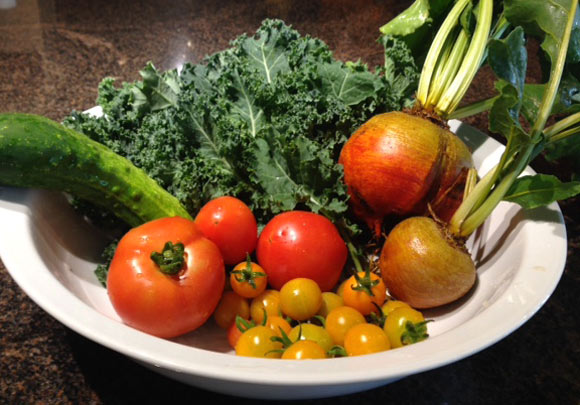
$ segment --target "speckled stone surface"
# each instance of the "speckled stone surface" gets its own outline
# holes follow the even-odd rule
[[[17,111],[41,114],[59,121],[73,109],[82,110],[93,106],[99,81],[105,76],[113,76],[121,80],[136,80],[139,70],[149,60],[162,69],[172,68],[185,61],[199,62],[204,55],[226,48],[229,41],[244,32],[253,32],[265,17],[281,18],[303,33],[321,38],[331,46],[338,58],[345,60],[361,59],[373,66],[382,63],[382,51],[375,41],[380,26],[407,5],[408,1],[348,0],[178,1],[148,1],[0,0],[0,112]],[[553,295],[536,315],[515,332],[486,350],[453,364],[404,379],[384,387],[340,398],[305,401],[320,404],[352,403],[411,404],[536,404],[580,404],[580,325],[578,312],[580,284],[580,215],[577,199],[561,204],[567,222],[569,243],[568,260],[562,279]],[[256,403],[261,401],[236,399],[190,387],[160,376],[121,355],[84,338],[56,321],[30,300],[16,284],[0,261],[0,404],[96,404],[225,402]],[[474,84],[468,97],[475,99],[490,93],[491,77],[485,73]],[[564,165],[557,167],[539,161],[535,168],[567,178],[568,173]],[[483,115],[468,120],[473,125],[485,131],[487,117]]]

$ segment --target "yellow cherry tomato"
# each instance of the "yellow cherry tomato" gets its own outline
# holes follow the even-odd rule
[[[250,319],[250,306],[247,300],[232,291],[225,291],[223,294],[213,314],[213,318],[218,326],[223,329],[228,329],[235,320],[237,314],[238,315],[245,319]]]
[[[309,340],[315,341],[317,343],[327,352],[333,347],[334,343],[331,336],[326,329],[320,326],[313,324],[308,323],[304,323],[293,327],[288,336],[291,342],[295,342],[299,340]]]
[[[270,328],[274,331],[276,335],[282,337],[281,329],[286,335],[291,331],[292,327],[287,320],[280,316],[269,316],[266,321],[266,326]]]
[[[327,354],[325,350],[317,343],[313,341],[309,340],[299,340],[291,345],[286,349],[282,355],[282,359],[298,360],[311,359],[322,359],[327,358]]]
[[[389,340],[384,330],[377,325],[366,323],[356,325],[349,329],[344,338],[344,347],[348,356],[355,356],[369,354],[388,350],[392,347]]]
[[[295,278],[285,283],[280,290],[280,304],[282,312],[294,320],[302,321],[312,318],[318,311],[322,304],[322,293],[317,283],[311,279],[305,278]]]
[[[271,340],[272,337],[276,336],[272,330],[268,327],[259,325],[251,328],[247,330],[239,337],[235,346],[236,355],[250,357],[273,358],[280,358],[282,354],[282,343]]]
[[[322,292],[322,304],[316,315],[319,315],[326,318],[326,317],[332,310],[336,308],[345,305],[341,296],[335,293],[331,292]]]
[[[426,322],[422,313],[410,307],[403,306],[395,309],[388,314],[383,328],[390,341],[393,348],[397,348],[423,340],[428,337]]]
[[[264,309],[268,317],[273,316],[281,316],[280,299],[280,292],[276,290],[266,289],[263,293],[252,299],[250,306],[251,319],[257,324],[262,324],[264,319]]]
[[[362,323],[366,323],[364,316],[354,308],[346,306],[340,306],[331,311],[326,318],[325,323],[325,327],[336,345],[344,345],[344,339],[347,332],[352,327]]]
[[[383,304],[386,298],[386,287],[381,277],[373,273],[358,272],[358,277],[353,275],[346,282],[343,292],[343,296],[344,304],[352,307],[356,309],[364,315],[368,315],[372,312],[379,312],[375,304],[380,308]]]
[[[391,313],[394,309],[402,307],[406,307],[410,308],[410,305],[403,301],[398,300],[388,299],[383,305],[381,309],[383,313],[384,317]]]
[[[249,258],[247,260],[236,265],[232,270],[230,274],[229,281],[232,289],[239,295],[246,298],[253,298],[261,294],[267,288],[267,275],[261,266],[253,262],[252,263]]]

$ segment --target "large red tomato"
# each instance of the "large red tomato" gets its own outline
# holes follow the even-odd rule
[[[275,216],[264,228],[259,238],[256,251],[259,264],[263,267],[268,276],[268,281],[273,288],[279,289],[288,281],[295,278],[308,278],[317,282],[322,291],[328,291],[332,289],[339,279],[347,258],[347,250],[346,245],[335,226],[326,218],[320,215],[303,211],[290,211]]]
[[[258,237],[258,232],[256,220],[250,208],[243,202],[236,198],[228,196],[224,196],[212,200],[203,206],[195,218],[195,223],[207,238],[214,242],[218,246],[227,265],[235,265],[245,260],[247,255],[252,253],[255,249]]]
[[[203,235],[193,221],[178,217],[157,219],[130,230],[120,241],[110,266],[107,281],[108,293],[114,308],[123,321],[130,326],[153,335],[166,338],[174,337],[191,331],[199,327],[210,317],[217,305],[223,292],[225,281],[225,269],[223,259],[217,246]]]

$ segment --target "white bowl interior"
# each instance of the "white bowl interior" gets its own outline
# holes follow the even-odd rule
[[[479,351],[507,335],[531,317],[552,293],[562,273],[566,255],[566,235],[562,217],[557,205],[525,212],[514,204],[502,203],[469,241],[468,246],[478,267],[478,280],[472,291],[458,302],[441,308],[425,311],[427,317],[434,320],[429,326],[430,338],[419,344],[371,356],[300,362],[244,358],[235,356],[227,344],[225,333],[210,322],[194,332],[172,340],[157,339],[123,325],[110,303],[106,292],[93,273],[107,239],[102,233],[88,224],[70,207],[62,194],[0,187],[0,255],[12,276],[27,294],[49,313],[66,325],[87,337],[133,358],[163,374],[187,383],[230,394],[263,398],[307,398],[335,395],[362,390],[390,382],[410,374],[444,365]],[[497,162],[502,151],[501,145],[471,127],[454,121],[451,128],[472,148],[477,168],[482,175]],[[344,366],[336,367],[330,362],[342,362]]]

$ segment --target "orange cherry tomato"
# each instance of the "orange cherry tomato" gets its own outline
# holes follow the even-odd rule
[[[213,315],[215,321],[218,326],[223,329],[228,329],[235,320],[236,316],[238,315],[245,319],[250,319],[250,306],[248,302],[245,298],[240,296],[233,291],[225,291]]]
[[[349,329],[361,323],[366,323],[364,316],[354,308],[346,306],[342,306],[334,309],[327,315],[325,322],[325,327],[336,345],[344,345],[344,338]]]
[[[268,327],[259,325],[249,329],[240,336],[235,346],[236,355],[250,357],[273,358],[280,358],[282,354],[282,343],[272,340],[271,338],[276,336],[274,332]]]
[[[266,326],[271,328],[278,336],[282,337],[282,334],[281,329],[286,335],[290,333],[292,327],[287,320],[280,316],[269,316],[266,321]]]
[[[246,298],[253,298],[261,294],[267,288],[267,276],[261,266],[256,263],[252,262],[248,256],[247,260],[236,265],[231,271],[229,280],[231,288],[239,295]]]
[[[343,294],[344,304],[352,307],[356,309],[364,315],[368,315],[372,312],[378,312],[378,308],[382,306],[386,298],[386,287],[381,277],[373,273],[367,272],[358,272],[357,276],[351,276],[347,281],[344,287]]]
[[[363,323],[354,326],[347,331],[344,340],[344,347],[348,356],[355,356],[369,354],[389,350],[391,346],[389,339],[383,329],[376,325],[367,323]]]
[[[327,354],[325,350],[317,343],[313,341],[309,340],[300,340],[290,345],[282,354],[282,359],[296,360],[315,359],[322,359],[327,358]]]

